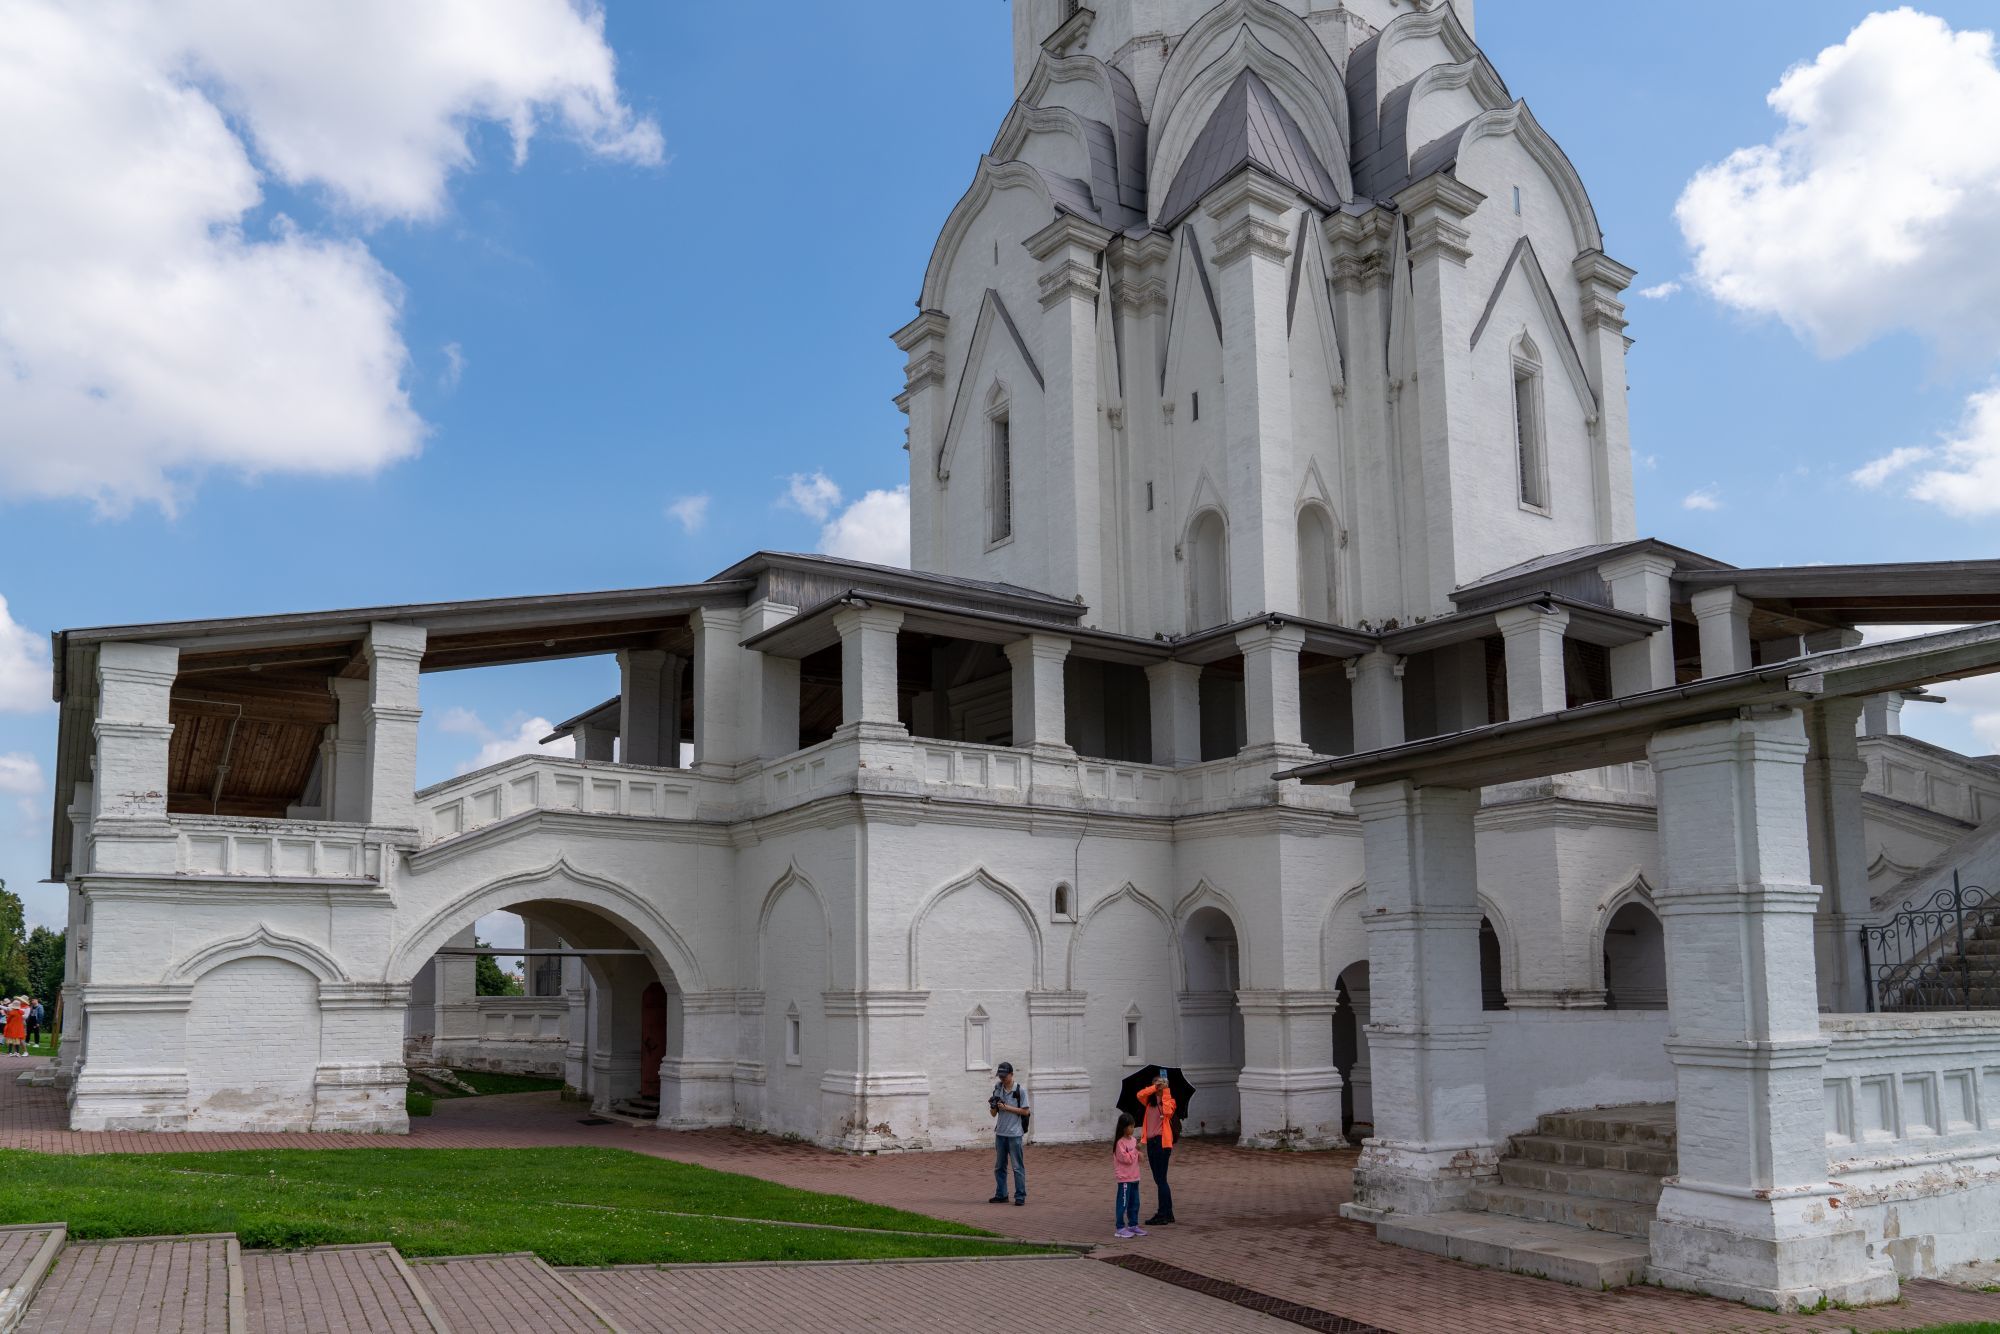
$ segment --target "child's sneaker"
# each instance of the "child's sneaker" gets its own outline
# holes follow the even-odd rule
[[[1120,1239],[1130,1239],[1135,1235],[1134,1230],[1129,1228],[1118,1228],[1114,1235]]]
[[[1149,1235],[1144,1228],[1134,1225],[1129,1231],[1130,1236],[1137,1237]]]

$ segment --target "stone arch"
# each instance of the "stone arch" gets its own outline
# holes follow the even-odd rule
[[[224,964],[247,958],[276,958],[292,964],[312,975],[319,983],[343,983],[350,980],[348,974],[333,957],[320,947],[306,940],[276,932],[261,923],[255,930],[207,945],[189,955],[165,973],[162,980],[169,985],[191,985],[204,974]]]
[[[1031,984],[1033,989],[1040,990],[1043,984],[1043,960],[1045,945],[1037,914],[1021,893],[981,867],[939,889],[928,898],[913,917],[908,936],[908,985],[911,990],[921,990],[920,937],[926,920],[944,900],[963,890],[982,888],[996,895],[1016,911],[1027,929],[1032,949]]]
[[[673,976],[686,991],[705,990],[704,971],[683,937],[652,902],[618,882],[577,869],[563,857],[546,867],[501,878],[464,894],[435,910],[403,938],[391,954],[386,979],[393,983],[407,982],[424,963],[458,933],[488,913],[508,909],[524,901],[541,899],[586,908],[624,932],[645,952],[659,976]]]
[[[918,303],[921,309],[932,310],[943,309],[945,280],[952,262],[987,201],[999,190],[1007,188],[1025,188],[1037,193],[1052,217],[1057,210],[1046,180],[1037,168],[1020,160],[1002,161],[984,154],[975,172],[974,180],[947,217],[926,270]]]
[[[1182,543],[1186,576],[1187,627],[1190,632],[1228,623],[1230,615],[1229,590],[1229,528],[1226,514],[1217,503],[1199,503],[1190,516]]]
[[[1498,986],[1503,995],[1514,991],[1518,985],[1518,957],[1515,933],[1495,903],[1484,894],[1479,894],[1478,905],[1485,925],[1490,925],[1498,947]]]
[[[1156,917],[1171,941],[1176,934],[1176,923],[1168,912],[1128,881],[1117,890],[1094,903],[1080,919],[1077,929],[1072,934],[1065,961],[1065,986],[1074,987],[1077,963],[1085,940],[1095,919],[1108,907],[1123,900],[1131,900]]]
[[[1619,1009],[1651,1009],[1664,1007],[1666,979],[1663,929],[1651,886],[1642,872],[1635,872],[1599,905],[1593,924],[1590,963],[1593,987],[1607,994],[1607,1001]],[[1616,997],[1615,974],[1612,958],[1612,934],[1621,915],[1632,917],[1628,910],[1641,911],[1651,918],[1650,932],[1635,942],[1641,949],[1618,961],[1632,976],[1622,1000]],[[1642,919],[1629,924],[1644,931],[1645,925]]]
[[[1316,498],[1307,498],[1298,505],[1296,513],[1299,613],[1302,617],[1329,623],[1336,622],[1339,609],[1337,565],[1337,525],[1329,506]]]
[[[1542,167],[1563,206],[1579,252],[1602,251],[1603,237],[1591,200],[1571,160],[1541,125],[1525,101],[1515,101],[1509,106],[1484,112],[1468,121],[1458,147],[1458,160],[1462,163],[1475,144],[1483,138],[1515,135],[1531,158]]]
[[[758,950],[757,984],[760,989],[766,988],[769,982],[764,963],[768,948],[768,925],[775,909],[786,893],[794,889],[802,889],[817,906],[823,927],[826,956],[830,963],[833,953],[833,934],[831,914],[824,897],[813,882],[800,869],[794,860],[773,884],[764,897],[758,918],[756,938]]]
[[[1332,990],[1341,972],[1357,962],[1367,963],[1368,957],[1364,908],[1366,903],[1367,885],[1363,879],[1336,896],[1321,921],[1320,937],[1322,989]],[[1352,919],[1345,928],[1340,924],[1344,913]]]
[[[1190,918],[1203,907],[1212,907],[1228,919],[1239,946],[1240,988],[1249,990],[1252,986],[1248,956],[1241,949],[1245,940],[1244,919],[1242,912],[1227,894],[1203,876],[1192,891],[1176,904],[1172,915],[1178,955],[1183,953],[1179,947]],[[1188,981],[1185,956],[1178,959],[1177,983],[1185,991]]]

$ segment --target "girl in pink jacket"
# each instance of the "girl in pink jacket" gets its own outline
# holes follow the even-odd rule
[[[1117,1238],[1127,1239],[1148,1234],[1138,1224],[1140,1209],[1139,1191],[1141,1150],[1138,1138],[1138,1127],[1129,1115],[1121,1113],[1114,1142],[1114,1172],[1117,1188],[1114,1218]]]

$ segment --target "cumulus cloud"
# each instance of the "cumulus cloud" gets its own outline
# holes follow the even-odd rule
[[[544,746],[540,740],[551,731],[553,724],[545,717],[517,715],[501,730],[490,726],[473,710],[452,707],[441,716],[437,727],[444,732],[472,737],[481,743],[474,755],[457,765],[456,772],[462,774],[487,767],[519,755],[534,754],[568,758],[574,756],[574,739],[565,737]]]
[[[1682,506],[1685,510],[1710,512],[1717,511],[1722,507],[1717,488],[1711,485],[1691,492],[1682,498]]]
[[[470,130],[483,121],[507,126],[518,162],[535,132],[547,126],[609,159],[659,162],[659,130],[619,101],[600,10],[562,0],[438,0],[414,7],[380,0],[299,8],[232,0],[109,1],[89,6],[11,0],[0,28],[0,123],[35,129],[0,136],[0,403],[0,486],[13,496],[82,497],[111,514],[148,502],[167,510],[204,469],[364,476],[418,452],[427,430],[406,392],[409,355],[399,329],[401,286],[360,241],[259,214],[267,177],[310,190],[363,222],[434,219],[445,209],[448,177],[471,163]]]
[[[1914,499],[1929,502],[1960,518],[1975,518],[2000,514],[2000,384],[1970,397],[1964,417],[1957,430],[1932,451],[1924,451],[1922,456],[1935,459],[1936,465],[1915,475],[1908,493]]]
[[[25,752],[0,753],[0,793],[16,796],[31,797],[41,792],[46,782],[37,757]]]
[[[907,567],[910,560],[910,514],[908,485],[889,490],[871,490],[845,508],[822,528],[818,549],[824,553],[873,563]]]
[[[679,497],[667,506],[667,514],[680,523],[684,531],[691,535],[701,529],[705,524],[711,496],[705,493]]]
[[[1967,754],[2000,754],[2000,673],[1988,675],[1933,684],[1926,691],[1943,697],[1945,703],[1915,702],[1906,704],[1900,716],[1905,733]],[[1954,624],[1924,624],[1918,625],[1859,626],[1866,645],[1916,637],[1962,627]]]
[[[445,359],[445,368],[440,376],[440,384],[447,390],[455,390],[461,380],[467,361],[461,345],[456,340],[443,345],[441,352]]]
[[[842,490],[823,471],[815,469],[812,473],[793,473],[787,479],[787,489],[777,503],[782,507],[793,509],[815,520],[825,520],[842,499]]]
[[[1766,99],[1785,124],[1770,142],[1742,149],[1696,174],[1679,199],[1675,214],[1694,255],[1694,278],[1704,290],[1731,307],[1781,319],[1827,354],[1839,355],[1893,329],[1907,329],[1948,348],[1989,354],[2000,347],[2000,267],[1990,262],[1994,235],[2000,234],[2000,138],[1969,127],[2000,124],[2000,75],[1991,32],[1955,31],[1941,19],[1902,8],[1869,15],[1840,43],[1787,71]]]
[[[1682,290],[1682,284],[1676,280],[1668,280],[1661,283],[1638,289],[1635,295],[1647,299],[1660,300],[1671,296]]]
[[[55,707],[51,698],[52,681],[49,648],[45,639],[13,621],[5,597],[0,595],[0,711],[38,712]]]
[[[1904,470],[1913,464],[1931,456],[1933,451],[1925,447],[1899,447],[1848,474],[1850,480],[1859,485],[1872,489],[1877,488],[1891,476]]]

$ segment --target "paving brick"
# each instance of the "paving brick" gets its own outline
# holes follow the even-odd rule
[[[411,1271],[430,1294],[453,1334],[512,1334],[520,1330],[533,1330],[540,1334],[604,1334],[607,1326],[590,1304],[563,1276],[532,1254],[462,1257],[414,1263]]]
[[[294,1252],[253,1251],[244,1253],[243,1262],[249,1326],[253,1332],[275,1334],[433,1334],[434,1326],[393,1247],[387,1245],[326,1247]]]
[[[19,1329],[25,1334],[230,1334],[230,1254],[235,1246],[234,1238],[201,1238],[70,1244],[31,1302]]]

